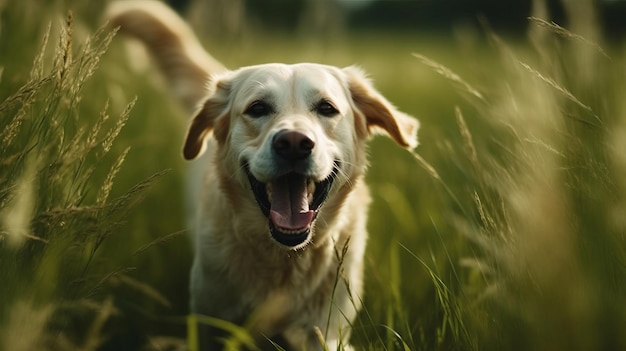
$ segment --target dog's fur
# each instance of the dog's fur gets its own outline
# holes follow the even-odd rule
[[[322,350],[324,341],[331,351],[341,345],[348,348],[349,327],[360,307],[362,289],[363,257],[367,237],[366,226],[367,210],[370,199],[364,180],[366,165],[366,142],[375,130],[382,131],[404,148],[417,147],[417,121],[397,110],[377,92],[359,69],[305,63],[292,65],[266,64],[229,71],[204,51],[192,32],[176,14],[160,2],[144,1],[113,2],[108,11],[109,21],[123,32],[139,38],[147,47],[166,77],[177,98],[193,115],[184,147],[184,158],[193,159],[203,153],[203,177],[199,182],[194,227],[195,257],[191,273],[191,309],[193,313],[211,316],[246,326],[257,339],[276,338],[288,349]],[[216,340],[211,335],[201,335],[207,350]]]

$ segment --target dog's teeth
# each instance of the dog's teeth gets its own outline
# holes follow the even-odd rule
[[[313,199],[313,195],[315,190],[315,182],[309,179],[308,181],[307,188],[307,198],[309,203],[311,203]]]
[[[272,194],[271,183],[267,183],[266,187],[266,191],[268,199],[271,203],[272,200]]]
[[[289,234],[293,235],[302,234],[302,231],[298,230],[291,230],[283,228],[278,229],[283,233],[285,234]]]

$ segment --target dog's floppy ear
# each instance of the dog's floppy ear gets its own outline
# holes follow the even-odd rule
[[[362,114],[365,118],[367,129],[369,133],[377,129],[382,130],[388,134],[396,143],[408,149],[413,149],[418,145],[417,134],[419,123],[416,119],[399,111],[377,91],[375,89],[365,75],[363,71],[356,67],[351,66],[343,69],[348,81],[348,87],[352,100],[356,112]]]
[[[186,160],[193,160],[204,152],[206,139],[212,132],[219,144],[224,144],[228,135],[230,119],[228,113],[230,110],[230,96],[232,83],[227,72],[215,77],[209,81],[209,93],[204,102],[195,114],[189,128],[184,145],[183,153]]]

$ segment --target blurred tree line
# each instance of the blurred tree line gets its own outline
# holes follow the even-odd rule
[[[203,35],[237,36],[244,31],[292,31],[296,34],[301,33],[335,33],[342,31],[392,30],[426,33],[451,34],[459,25],[480,27],[486,25],[500,33],[515,35],[524,34],[527,29],[532,8],[539,3],[546,7],[548,18],[566,27],[566,3],[580,0],[317,0],[169,0],[170,4],[178,10],[185,13],[201,31]],[[626,0],[594,0],[594,10],[603,25],[602,30],[607,38],[620,39],[626,31]]]

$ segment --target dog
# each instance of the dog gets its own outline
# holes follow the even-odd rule
[[[189,160],[199,158],[200,176],[195,176],[194,257],[190,277],[190,312],[243,326],[258,343],[270,340],[288,350],[350,349],[350,327],[360,308],[363,290],[363,260],[367,237],[366,222],[370,198],[364,177],[367,166],[366,143],[378,131],[391,138],[401,147],[411,150],[417,146],[418,121],[397,109],[375,89],[362,70],[353,66],[343,68],[313,63],[287,64],[271,63],[229,70],[205,51],[188,25],[172,10],[162,3],[149,0],[116,1],[109,6],[107,17],[111,25],[143,42],[163,73],[175,97],[192,115],[183,148],[183,156]],[[221,334],[217,328],[205,326],[199,330],[201,347],[207,350],[219,349]]]

